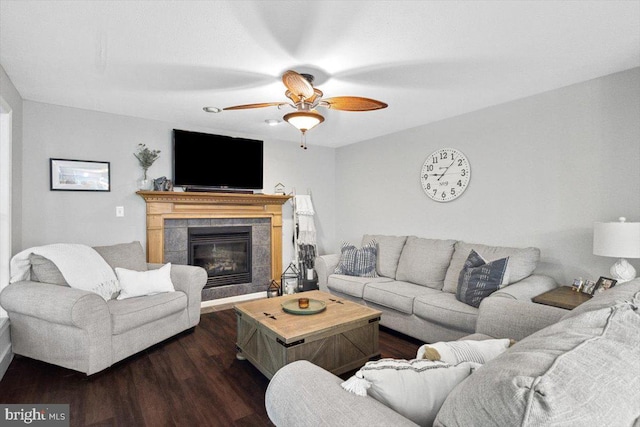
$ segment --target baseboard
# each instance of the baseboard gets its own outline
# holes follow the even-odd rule
[[[201,301],[201,308],[205,308],[212,307],[220,305],[231,304],[255,299],[264,298],[266,297],[266,291],[261,291],[263,292],[259,292],[248,294],[235,296],[205,301]]]
[[[0,318],[0,380],[2,379],[10,364],[13,358],[13,355],[10,338],[10,324],[8,318]]]

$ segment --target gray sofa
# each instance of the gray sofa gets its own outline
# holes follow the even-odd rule
[[[498,338],[526,337],[499,356],[485,364],[455,387],[439,410],[434,425],[441,427],[496,426],[640,426],[640,278],[603,292],[571,311],[515,300],[496,304],[495,300],[484,307],[478,322],[478,332],[465,339],[483,339],[491,335]],[[413,422],[368,396],[362,397],[346,392],[341,386],[341,379],[306,361],[299,361],[288,365],[277,372],[270,382],[266,395],[266,406],[269,417],[278,427],[295,426],[416,426]]]
[[[0,304],[9,313],[12,348],[14,353],[90,374],[98,372],[125,358],[198,324],[200,317],[201,292],[207,280],[206,272],[202,268],[182,265],[171,265],[171,278],[176,291],[120,300],[114,299],[107,301],[97,294],[69,287],[58,269],[46,258],[32,256],[31,280],[12,283],[0,293]],[[118,267],[139,271],[161,268],[161,264],[147,264],[143,249],[139,242],[94,248],[112,268]]]
[[[554,280],[547,276],[532,274],[541,254],[537,248],[525,248],[521,249],[473,244],[452,240],[429,239],[412,236],[365,235],[362,240],[363,245],[373,240],[377,241],[378,251],[376,269],[378,277],[359,277],[333,274],[341,255],[334,254],[317,257],[315,263],[320,290],[334,294],[340,297],[370,306],[383,312],[380,324],[426,342],[454,340],[475,332],[480,309],[456,300],[456,291],[461,270],[472,248],[487,261],[509,257],[504,282],[505,286],[485,300],[499,298],[501,302],[510,299],[529,301],[533,297],[557,286]]]

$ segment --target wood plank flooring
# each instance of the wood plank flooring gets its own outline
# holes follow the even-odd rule
[[[234,310],[225,310],[202,315],[200,324],[191,333],[184,333],[120,362],[108,369],[90,377],[80,373],[20,356],[15,357],[0,384],[0,403],[69,403],[71,426],[271,426],[264,405],[264,395],[269,381],[247,361],[240,361],[235,358],[236,320]],[[414,358],[420,342],[382,328],[380,334],[381,357]],[[347,379],[352,373],[341,376]]]

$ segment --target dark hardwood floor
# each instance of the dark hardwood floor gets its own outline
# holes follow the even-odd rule
[[[110,368],[90,377],[80,373],[20,356],[15,357],[0,384],[0,403],[69,403],[71,426],[271,426],[264,405],[264,395],[269,381],[247,361],[238,361],[235,356],[236,318],[232,309],[202,315],[201,322],[193,332],[182,334],[118,363]],[[380,347],[382,357],[414,358],[420,342],[381,328]],[[347,379],[352,373],[341,376]]]

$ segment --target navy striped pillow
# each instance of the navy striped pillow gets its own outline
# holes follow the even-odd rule
[[[460,274],[456,296],[458,300],[474,307],[478,308],[482,300],[500,288],[507,267],[508,257],[492,261],[488,263],[475,251],[472,249],[469,255]]]
[[[376,270],[377,250],[377,243],[373,240],[359,249],[350,243],[344,242],[342,246],[340,259],[334,273],[353,276],[366,277],[378,277]]]

